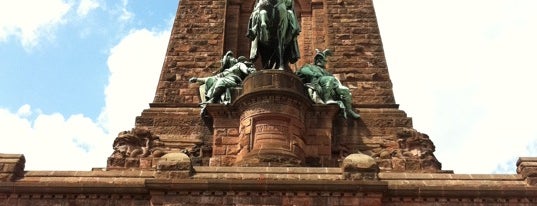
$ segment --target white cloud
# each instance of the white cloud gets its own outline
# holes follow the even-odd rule
[[[112,144],[115,137],[120,131],[129,130],[134,126],[134,120],[142,110],[147,108],[153,97],[165,54],[169,31],[159,32],[153,32],[144,29],[133,31],[111,50],[108,62],[110,72],[109,83],[105,92],[106,96],[105,107],[99,117],[99,121],[95,121],[81,114],[66,117],[60,113],[44,114],[37,109],[32,109],[30,105],[23,105],[14,113],[0,107],[0,129],[3,141],[0,145],[0,152],[9,153],[24,154],[26,158],[26,170],[88,170],[94,167],[105,167],[107,158],[112,152]],[[34,118],[32,114],[36,114]]]
[[[414,0],[403,1],[374,0],[387,60],[397,102],[413,119],[415,128],[430,135],[437,148],[436,154],[444,169],[453,170],[458,173],[490,173],[497,169],[506,172],[506,162],[522,156],[537,155],[528,148],[531,142],[537,140],[537,132],[534,128],[533,117],[537,116],[537,97],[532,89],[537,87],[537,63],[534,56],[537,45],[537,15],[534,11],[537,6],[537,2],[528,0],[514,1],[486,0],[464,1],[460,0],[440,1]],[[514,166],[509,172],[514,172]]]
[[[110,71],[109,84],[106,88],[105,95],[106,108],[103,111],[100,118],[108,130],[115,133],[132,128],[134,125],[135,116],[138,116],[142,110],[148,108],[148,103],[152,102],[158,81],[166,50],[167,43],[169,39],[169,31],[159,32],[152,32],[145,29],[132,31],[129,35],[122,39],[120,43],[110,50],[111,53],[108,60],[108,66]]]
[[[18,109],[18,110],[16,114],[17,116],[22,117],[26,117],[32,114],[31,110],[31,106],[27,104],[26,104],[22,106]]]
[[[128,11],[126,7],[127,7],[128,3],[128,0],[123,0],[122,2],[122,6],[121,11],[120,20],[125,21],[132,19],[132,18],[134,15],[133,13]]]
[[[99,7],[99,3],[97,1],[93,0],[81,0],[79,5],[77,9],[77,14],[82,17],[85,16],[91,11]]]
[[[106,164],[106,158],[111,152],[111,142],[114,140],[108,136],[101,127],[96,124],[90,119],[81,115],[73,115],[66,119],[63,115],[57,113],[53,114],[40,114],[34,119],[30,118],[25,115],[19,115],[20,111],[25,111],[25,114],[30,113],[30,105],[25,105],[20,108],[18,113],[14,114],[4,109],[0,109],[0,131],[3,131],[2,136],[3,141],[0,145],[0,150],[4,153],[21,153],[25,155],[26,159],[26,170],[88,170],[92,167],[104,167]],[[109,142],[109,144],[103,144],[103,142]],[[81,146],[87,148],[82,150]]]
[[[14,0],[10,1],[0,1],[0,41],[5,41],[12,36],[20,40],[23,46],[28,49],[38,44],[39,37],[50,37],[51,33],[50,31],[56,26],[64,22],[63,18],[70,8],[71,6],[67,3],[61,0],[42,0],[38,1],[26,0]]]

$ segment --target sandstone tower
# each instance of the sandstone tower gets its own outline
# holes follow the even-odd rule
[[[358,120],[344,119],[329,109],[307,102],[299,107],[309,107],[306,117],[303,128],[294,128],[295,131],[305,130],[301,136],[305,144],[299,149],[304,150],[302,166],[320,166],[337,167],[345,156],[359,151],[376,159],[382,171],[407,171],[436,172],[441,169],[441,165],[433,155],[434,145],[426,135],[412,129],[412,121],[403,110],[399,110],[394,98],[392,87],[373,6],[371,0],[349,1],[312,1],[298,0],[294,2],[296,15],[299,20],[302,30],[298,38],[299,45],[302,57],[296,64],[291,66],[294,70],[306,63],[312,63],[316,48],[330,48],[333,52],[328,68],[343,84],[349,87],[353,98],[353,104],[362,117]],[[247,56],[250,49],[246,33],[248,21],[256,0],[238,1],[191,1],[185,0],[180,2],[155,97],[149,108],[136,119],[136,128],[148,128],[164,142],[166,151],[190,151],[195,165],[227,166],[236,165],[237,158],[241,158],[239,144],[241,135],[238,111],[227,111],[223,108],[213,108],[212,122],[204,122],[200,117],[200,96],[197,86],[188,83],[189,78],[195,76],[208,76],[220,66],[220,60],[225,52],[230,50],[239,55]],[[134,165],[112,164],[108,168],[130,167]]]
[[[177,13],[154,100],[137,118],[133,131],[120,133],[114,141],[114,152],[107,160],[107,167],[90,171],[24,171],[24,155],[0,154],[0,206],[5,205],[490,205],[536,205],[537,198],[537,158],[521,157],[517,163],[517,174],[497,175],[456,174],[443,169],[433,153],[436,148],[428,136],[413,129],[411,118],[399,108],[395,101],[372,0],[294,0],[294,11],[301,28],[298,43],[301,55],[300,61],[290,66],[293,71],[261,70],[245,78],[241,86],[231,89],[231,104],[207,104],[202,114],[199,85],[189,84],[188,78],[209,76],[220,67],[222,57],[228,50],[247,57],[251,44],[246,36],[247,24],[256,0],[180,0]],[[302,81],[293,73],[303,65],[312,62],[316,49],[332,49],[334,55],[329,58],[328,70],[351,90],[354,107],[360,115],[360,119],[344,118],[336,105],[315,104],[307,96]]]

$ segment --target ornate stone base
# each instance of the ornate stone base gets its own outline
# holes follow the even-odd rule
[[[217,166],[319,166],[331,159],[331,145],[332,123],[337,110],[333,105],[314,106],[311,100],[305,96],[303,85],[299,78],[291,72],[275,70],[263,70],[251,75],[244,80],[242,92],[233,99],[232,105],[227,106],[221,105],[207,105],[206,109],[214,120],[213,125],[214,135],[213,154],[210,165]]]
[[[271,165],[286,166],[298,166],[304,164],[304,146],[305,114],[310,105],[308,100],[303,96],[303,87],[301,81],[292,73],[274,70],[265,70],[249,76],[244,82],[243,94],[239,96],[234,104],[240,112],[240,119],[241,123],[239,131],[240,135],[240,142],[249,142],[245,147],[246,151],[242,152],[237,159],[237,165],[260,166],[267,166]]]

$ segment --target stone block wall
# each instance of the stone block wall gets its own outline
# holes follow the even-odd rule
[[[329,68],[342,82],[350,88],[353,94],[355,104],[391,104],[395,103],[375,14],[371,0],[344,1],[338,0],[313,1],[301,0],[295,0],[295,12],[300,20],[302,31],[299,37],[299,45],[302,57],[296,66],[299,67],[306,63],[312,62],[315,49],[331,49],[335,55],[330,59]],[[233,50],[236,55],[248,56],[250,45],[249,40],[245,37],[247,21],[254,5],[255,1],[251,0],[245,1],[212,1],[191,0],[180,2],[155,98],[153,103],[197,103],[199,100],[195,86],[188,85],[188,78],[194,76],[206,76],[219,67],[219,61],[226,50]]]
[[[220,67],[219,61],[225,53],[223,49],[224,41],[225,8],[226,4],[225,0],[188,0],[179,2],[179,7],[173,27],[155,97],[153,103],[160,103],[176,104],[185,103],[199,103],[197,87],[188,83],[189,78],[195,76],[208,76],[213,71]]]
[[[352,1],[334,0],[326,0],[327,42],[327,48],[333,49],[334,55],[329,60],[329,69],[342,83],[350,88],[353,98],[355,104],[370,105],[395,104],[390,77],[389,76],[378,26],[372,0],[356,0]]]
[[[441,164],[434,155],[435,147],[431,139],[425,134],[419,132],[412,128],[412,122],[411,118],[407,117],[405,112],[395,108],[360,108],[361,119],[355,121],[339,118],[334,123],[334,152],[343,157],[350,153],[361,152],[371,156],[377,160],[381,170],[386,171],[412,171],[435,172],[441,170]]]
[[[512,205],[528,206],[537,204],[537,188],[532,180],[536,158],[532,157],[521,157],[517,163],[519,174],[458,174],[446,173],[378,172],[378,170],[358,169],[364,162],[355,162],[340,168],[333,167],[225,167],[191,166],[189,158],[185,154],[177,153],[162,156],[158,171],[134,170],[110,171],[96,168],[91,171],[25,171],[14,180],[0,180],[0,206],[47,205],[204,205],[407,205]],[[22,155],[9,155],[1,154],[0,163],[6,161]]]
[[[205,122],[202,120],[201,109],[197,104],[196,106],[174,107],[154,107],[144,110],[140,116],[136,118],[135,125],[137,127],[145,127],[155,134],[158,134],[161,140],[169,142],[172,148],[176,148],[182,144],[198,144],[209,139],[206,137],[210,136],[211,132],[208,127],[211,127],[210,122]],[[176,142],[176,140],[181,140],[181,142]]]
[[[184,105],[180,107],[172,106],[151,106],[151,108],[144,110],[141,115],[136,118],[135,127],[149,130],[154,134],[159,137],[164,144],[163,149],[167,152],[183,152],[189,154],[196,165],[208,165],[212,152],[212,146],[214,129],[212,127],[213,123],[209,120],[204,121],[201,114],[201,108],[196,104],[195,106],[191,105]]]
[[[234,164],[240,149],[239,138],[240,140],[239,128],[240,122],[238,114],[230,108],[224,105],[219,104],[217,105],[208,105],[206,109],[211,113],[213,121],[212,125],[213,133],[213,141],[205,143],[212,145],[212,155],[210,159],[209,165],[214,166],[230,166]]]
[[[150,205],[150,196],[144,186],[144,179],[154,177],[153,172],[133,171],[25,171],[23,176],[16,181],[10,182],[5,182],[0,179],[0,206],[55,205],[83,205],[92,206],[115,205]]]
[[[249,192],[243,191],[239,192],[229,191],[217,191],[213,192],[201,191],[187,191],[182,192],[172,193],[153,197],[152,204],[162,204],[179,202],[185,205],[309,205],[313,206],[338,205],[358,206],[356,205],[378,206],[383,205],[380,196],[376,194],[345,192],[325,192],[311,191],[289,192]]]

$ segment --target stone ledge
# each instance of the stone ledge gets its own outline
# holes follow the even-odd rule
[[[197,174],[192,178],[197,179],[222,179],[245,180],[265,180],[263,179],[270,180],[344,180],[342,174],[266,174],[244,173],[203,173],[201,174]]]
[[[537,185],[537,157],[520,157],[516,163],[517,167],[517,173],[521,175],[526,181],[529,185]]]
[[[25,178],[15,181],[21,183],[31,183],[54,184],[71,184],[88,185],[113,184],[124,184],[128,185],[137,184],[142,184],[147,179],[151,179],[154,177],[148,178],[135,178],[113,177],[25,177]]]
[[[269,180],[265,179],[253,180],[238,180],[216,179],[207,180],[207,179],[200,180],[194,179],[148,179],[145,184],[149,190],[186,191],[200,190],[205,191],[209,190],[236,191],[339,191],[337,192],[346,191],[384,192],[387,190],[388,186],[386,182],[376,181],[357,181],[335,180]]]
[[[382,180],[388,182],[392,186],[402,186],[417,187],[444,186],[448,187],[469,186],[473,187],[480,186],[492,186],[497,187],[502,186],[528,186],[524,181],[495,181],[491,180],[487,181],[483,180]]]
[[[342,175],[343,175],[341,168],[324,168],[302,167],[213,167],[200,166],[194,167],[195,175],[191,178],[198,179],[222,179],[245,180],[257,180],[261,179],[272,180],[340,180],[344,179]]]
[[[516,174],[455,174],[433,173],[398,173],[381,172],[379,175],[379,179],[384,180],[484,180],[507,181],[521,181],[525,179],[521,176]]]
[[[25,178],[30,177],[111,177],[132,178],[153,178],[155,175],[155,171],[137,170],[112,170],[110,171],[27,171],[24,176]]]
[[[151,109],[163,108],[198,108],[199,110],[199,105],[194,103],[150,103],[149,105]]]
[[[499,186],[477,185],[471,186],[463,185],[457,186],[449,185],[427,186],[416,186],[405,184],[401,185],[389,185],[389,189],[386,195],[392,197],[420,197],[425,198],[429,197],[440,198],[498,198],[502,197],[515,198],[537,197],[537,188],[524,186]]]
[[[6,154],[0,153],[0,182],[7,181],[14,181],[24,176],[25,159],[24,155],[20,154]]]
[[[343,169],[339,168],[324,168],[302,167],[217,167],[199,166],[195,166],[194,169],[198,174],[201,173],[244,173],[267,174],[341,174]]]
[[[21,154],[12,154],[0,153],[0,162],[3,162],[4,159],[18,159],[22,157],[25,157]]]
[[[167,111],[171,112],[175,109],[178,109],[175,111],[180,111],[186,109],[184,108],[191,109],[198,109],[199,111],[199,104],[193,103],[150,103],[150,109],[144,110],[145,111]],[[389,103],[384,103],[380,104],[354,104],[352,105],[356,108],[370,109],[368,108],[375,109],[381,109],[385,108],[392,109],[397,109],[399,108],[399,104]]]
[[[352,105],[356,108],[362,109],[369,108],[379,109],[388,108],[397,109],[399,108],[399,104],[385,103],[383,104],[354,104]]]
[[[148,193],[147,187],[145,189],[144,182],[146,181],[139,181],[135,183],[128,184],[116,182],[101,182],[97,183],[93,182],[87,183],[72,182],[74,183],[56,182],[0,182],[0,193],[14,193],[12,194],[21,193],[70,193],[68,194],[77,193],[99,193],[116,193],[139,194],[144,194]]]

